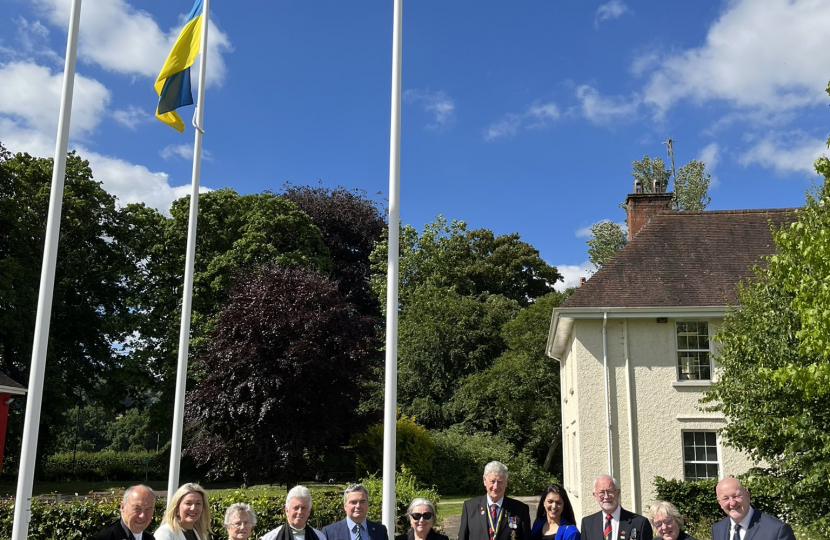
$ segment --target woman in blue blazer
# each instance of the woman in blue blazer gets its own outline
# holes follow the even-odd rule
[[[575,524],[575,518],[572,506],[565,489],[559,484],[550,484],[542,491],[537,510],[537,515],[532,527],[531,534],[532,540],[580,540],[580,534]]]

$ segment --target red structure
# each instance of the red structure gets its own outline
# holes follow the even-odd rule
[[[5,446],[5,442],[8,418],[9,405],[13,402],[16,396],[25,395],[27,390],[26,388],[4,373],[0,372],[0,470],[2,470],[2,465]]]

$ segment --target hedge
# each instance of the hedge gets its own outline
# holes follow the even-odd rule
[[[111,523],[119,517],[119,505],[123,494],[114,494],[110,496],[94,495],[82,500],[56,502],[52,500],[36,499],[32,501],[28,540],[51,540],[57,538],[64,540],[85,540]],[[239,489],[228,494],[218,495],[209,493],[213,540],[227,539],[227,533],[222,525],[225,511],[232,503],[243,502],[250,504],[257,514],[257,523],[251,538],[256,538],[284,523],[285,519],[284,511],[285,495],[264,494],[243,489]],[[344,518],[342,489],[311,490],[313,503],[309,523],[317,529]],[[396,486],[398,522],[405,523],[405,512],[412,498],[417,496],[426,497],[437,502],[439,496],[434,491],[419,489],[415,478],[405,473],[398,475]],[[380,479],[372,477],[364,481],[370,496],[369,520],[380,521],[382,483]],[[14,500],[0,501],[0,539],[11,538],[14,509]],[[167,501],[159,498],[156,503],[153,522],[148,530],[154,531],[160,525]]]

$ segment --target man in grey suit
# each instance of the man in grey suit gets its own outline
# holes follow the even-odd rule
[[[722,480],[716,485],[716,492],[718,503],[728,517],[712,525],[712,540],[796,540],[792,528],[775,517],[763,513],[751,507],[750,494],[737,479],[729,477]]]
[[[344,509],[346,513],[346,518],[324,527],[322,532],[328,540],[389,540],[386,527],[379,523],[375,523],[366,519],[369,505],[368,490],[361,484],[352,484],[346,488],[344,495]]]

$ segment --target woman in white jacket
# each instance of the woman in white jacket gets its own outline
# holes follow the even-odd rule
[[[168,501],[168,508],[164,515],[164,523],[155,531],[154,535],[157,540],[208,540],[210,533],[210,512],[206,492],[199,484],[188,483],[181,486]]]

